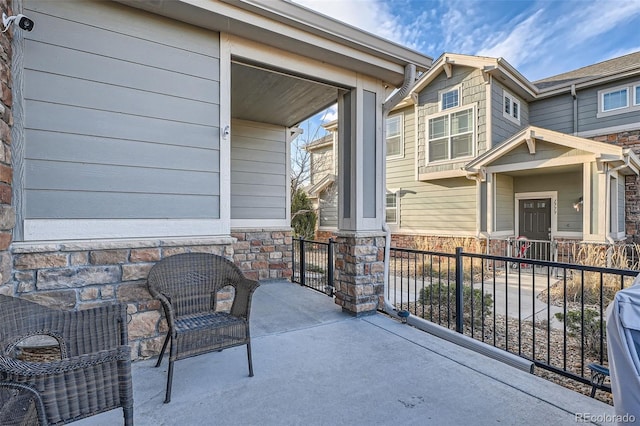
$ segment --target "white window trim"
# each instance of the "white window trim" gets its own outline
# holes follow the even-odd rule
[[[425,166],[457,163],[475,157],[477,150],[477,103],[470,104],[464,105],[458,107],[445,110],[425,117]],[[472,154],[468,156],[442,160],[430,161],[429,156],[429,120],[443,116],[466,110],[471,108],[473,117],[472,129]]]
[[[398,154],[390,155],[386,156],[386,160],[393,160],[400,159],[404,158],[405,154],[405,147],[404,140],[405,142],[404,121],[404,113],[399,113],[397,114],[389,115],[387,119],[392,118],[399,117],[400,123],[400,153]],[[385,138],[389,137],[388,136],[385,131]],[[385,124],[385,128],[386,130],[386,122]],[[386,145],[386,139],[385,142]]]
[[[392,222],[386,222],[387,212],[389,208],[387,205],[385,196],[385,222],[389,224],[396,225],[400,224],[399,223],[399,213],[400,215],[399,208],[399,197],[399,190],[395,189],[390,189],[392,190],[387,190],[386,194],[387,196],[392,195],[394,196],[396,205],[395,206],[395,211],[396,221]]]
[[[459,85],[440,90],[438,92],[438,111],[441,112],[453,110],[453,109],[458,108],[462,105],[461,87],[460,83]],[[442,96],[445,92],[446,93],[454,91],[455,89],[458,93],[458,106],[445,109],[441,108],[443,107],[442,102]]]
[[[521,124],[522,106],[522,102],[512,94],[506,90],[503,89],[503,100],[502,107],[503,117],[506,118],[512,122],[519,125]],[[506,113],[504,109],[505,101],[507,99],[509,99],[511,103],[510,113]],[[513,117],[513,107],[514,103],[518,105],[518,118]]]
[[[640,99],[635,95],[636,88],[640,86],[640,81],[600,90],[597,92],[598,102],[598,108],[596,116],[597,118],[601,118],[636,111],[640,111]],[[604,103],[604,95],[617,91],[627,89],[627,106],[617,108],[607,111],[603,111]]]

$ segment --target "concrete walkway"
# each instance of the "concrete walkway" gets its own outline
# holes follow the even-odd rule
[[[576,414],[613,415],[612,407],[423,332],[379,314],[358,318],[345,314],[326,295],[283,281],[270,281],[262,284],[255,294],[252,315],[254,378],[248,377],[245,347],[239,347],[176,362],[171,404],[163,404],[167,362],[155,369],[152,360],[134,362],[133,375],[136,425],[451,425],[571,425],[576,423]],[[122,424],[122,409],[113,411],[74,423],[78,425],[107,425]]]

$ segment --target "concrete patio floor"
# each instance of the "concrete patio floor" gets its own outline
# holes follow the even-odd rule
[[[576,414],[588,413],[592,416],[613,416],[613,407],[400,323],[381,314],[355,318],[345,313],[327,296],[285,281],[265,281],[255,293],[251,317],[254,376],[249,379],[245,346],[175,362],[172,402],[163,405],[167,363],[166,358],[160,368],[153,368],[154,360],[138,361],[133,364],[135,425],[497,425],[571,425],[576,423]],[[75,425],[113,425],[122,423],[122,409],[78,421]]]

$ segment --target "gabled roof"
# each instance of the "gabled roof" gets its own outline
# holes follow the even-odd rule
[[[463,66],[476,68],[481,70],[500,79],[503,83],[518,91],[520,95],[527,99],[532,99],[535,95],[537,90],[535,86],[530,82],[504,59],[451,53],[443,53],[433,64],[431,68],[420,77],[409,94],[418,93],[434,80],[439,75],[444,72],[450,75],[453,66]]]
[[[528,126],[510,138],[477,157],[466,165],[464,169],[469,172],[476,173],[496,160],[523,144],[527,144],[530,150],[535,152],[535,143],[539,140],[573,149],[577,149],[595,154],[597,161],[608,163],[617,166],[626,166],[628,174],[639,174],[640,168],[640,160],[632,150],[609,144],[566,134],[535,126]]]
[[[334,174],[328,174],[323,177],[319,182],[306,188],[306,191],[309,197],[313,198],[317,198],[321,192],[334,182],[336,177]]]
[[[537,87],[540,92],[548,91],[564,87],[569,87],[573,84],[587,83],[600,80],[609,77],[614,77],[619,78],[619,74],[626,72],[640,72],[640,51],[629,54],[594,64],[536,81],[533,84]]]

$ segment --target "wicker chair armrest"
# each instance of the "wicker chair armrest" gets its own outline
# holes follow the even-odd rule
[[[49,362],[39,363],[19,360],[8,356],[0,356],[0,370],[4,375],[28,377],[56,374],[82,369],[90,366],[103,364],[107,362],[116,361],[126,361],[131,359],[131,350],[129,346],[121,346],[117,348],[109,350],[104,350],[96,352]]]
[[[252,296],[255,291],[259,286],[260,282],[243,277],[235,284],[235,298],[230,313],[235,316],[248,319]]]
[[[176,314],[170,298],[164,294],[160,292],[155,291],[151,294],[160,301],[164,311],[167,323],[171,325],[175,323]],[[174,327],[170,327],[170,331],[174,329]]]

